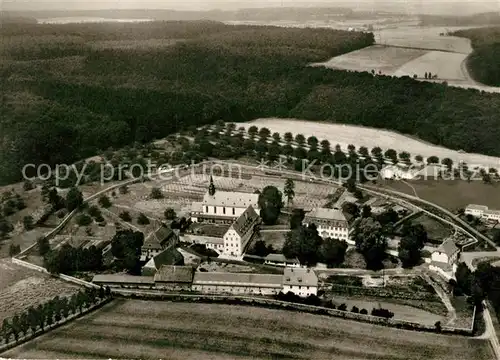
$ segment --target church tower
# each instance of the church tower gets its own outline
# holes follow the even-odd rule
[[[210,196],[214,196],[216,190],[214,185],[212,175],[210,178],[210,184],[208,190]]]

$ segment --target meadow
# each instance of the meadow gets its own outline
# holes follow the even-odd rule
[[[454,359],[489,360],[493,357],[487,340],[413,332],[316,315],[242,306],[211,304],[156,302],[129,300],[116,300],[95,312],[3,354],[6,358],[136,358],[149,359],[157,358],[180,359],[263,359],[276,358],[299,359],[319,359],[334,358],[340,360],[367,359],[392,360],[421,359],[450,360]]]
[[[385,150],[391,148],[397,151],[408,151],[412,157],[420,155],[425,158],[431,156],[436,156],[442,159],[446,157],[452,159],[456,164],[460,161],[465,161],[471,168],[474,166],[491,167],[500,168],[500,158],[496,157],[477,154],[465,153],[430,144],[408,136],[387,130],[358,126],[339,124],[335,124],[324,122],[314,122],[292,119],[264,118],[240,124],[247,129],[251,126],[266,127],[272,132],[277,132],[283,134],[289,131],[293,131],[294,135],[301,132],[305,137],[316,136],[319,140],[328,139],[332,145],[339,144],[345,151],[350,143],[357,147],[365,146],[369,149],[378,146]]]

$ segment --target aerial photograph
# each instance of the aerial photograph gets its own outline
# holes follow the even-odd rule
[[[343,360],[500,360],[500,2],[485,0],[101,0],[0,0],[0,359]]]

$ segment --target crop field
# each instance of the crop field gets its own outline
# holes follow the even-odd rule
[[[485,360],[493,357],[487,340],[458,337],[407,331],[316,315],[242,306],[121,300],[110,303],[102,309],[3,354],[6,358],[136,358],[149,359],[157,358],[180,359],[268,359],[273,358],[358,360],[369,359],[389,360],[408,359],[416,360],[425,359],[454,360],[458,359]]]
[[[324,139],[329,140],[332,145],[339,144],[346,152],[348,144],[352,144],[357,147],[364,146],[371,148],[378,146],[385,150],[391,148],[397,151],[409,151],[413,159],[414,155],[420,155],[424,157],[436,156],[441,159],[447,157],[451,159],[456,163],[463,161],[467,163],[469,167],[478,166],[499,168],[500,158],[477,154],[463,153],[427,143],[398,133],[386,130],[358,126],[326,123],[293,119],[263,118],[249,122],[238,124],[238,126],[244,126],[247,130],[250,126],[267,127],[272,132],[277,132],[283,135],[292,129],[299,129],[295,133],[300,133],[307,137],[312,136],[316,136],[320,141]]]
[[[461,80],[465,81],[469,79],[468,75],[464,71],[462,64],[465,60],[468,54],[437,51],[429,51],[423,55],[413,59],[398,68],[392,75],[399,77],[404,76],[408,76],[412,77],[415,73],[419,78],[423,78],[426,72],[430,72],[433,74],[437,74],[439,80]]]
[[[336,69],[357,71],[361,72],[375,70],[377,74],[380,72],[385,75],[391,75],[403,65],[425,54],[426,50],[411,49],[379,45],[375,45],[359,50],[355,51],[335,57],[325,62],[321,63],[311,64],[314,66],[323,66]]]
[[[452,210],[465,207],[469,204],[480,204],[488,206],[494,209],[500,209],[500,183],[485,184],[481,181],[471,181],[470,183],[460,180],[426,180],[424,181],[406,181],[413,187],[420,198],[433,202],[447,209]],[[396,181],[380,181],[379,186],[413,195],[413,190],[409,186],[402,182]]]
[[[79,287],[61,280],[23,267],[12,263],[10,260],[5,259],[0,261],[0,323],[3,319],[12,317],[14,314],[53,298],[57,295],[62,296],[69,296],[79,291]]]

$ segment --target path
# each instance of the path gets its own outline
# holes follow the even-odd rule
[[[452,304],[448,295],[440,285],[438,284],[424,271],[421,275],[433,288],[442,301],[446,308],[448,312],[446,325],[451,325],[456,319],[456,311]]]

